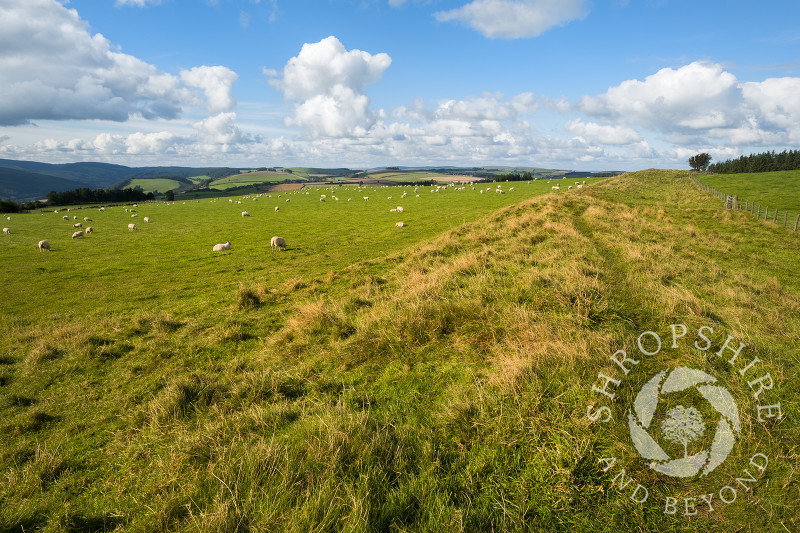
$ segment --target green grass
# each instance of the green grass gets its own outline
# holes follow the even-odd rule
[[[255,185],[259,184],[281,182],[288,179],[296,180],[304,178],[285,173],[263,172],[249,172],[230,176],[211,182],[209,186],[216,189],[223,190],[234,187],[238,187],[246,185]]]
[[[798,171],[782,171],[759,173],[700,175],[699,178],[701,182],[727,194],[738,195],[740,200],[747,200],[763,207],[778,208],[780,212],[787,211],[796,214],[800,213],[800,196],[797,192],[800,188],[800,170]]]
[[[162,178],[138,178],[136,179],[132,179],[126,187],[133,188],[139,186],[146,193],[157,191],[163,193],[169,190],[179,189],[183,184],[175,180]]]
[[[404,188],[307,187],[300,193],[268,197],[138,206],[138,232],[127,232],[130,215],[119,208],[90,213],[97,231],[83,241],[70,239],[71,225],[55,213],[16,215],[2,241],[0,328],[0,472],[0,531],[462,531],[788,531],[798,530],[797,385],[800,310],[799,237],[728,210],[693,185],[686,172],[648,171],[608,179],[579,190],[551,194],[547,182],[503,184],[508,194]],[[677,480],[655,475],[633,453],[626,424],[591,424],[585,415],[597,374],[616,370],[607,357],[622,347],[633,355],[637,335],[650,328],[664,335],[673,323],[714,326],[716,347],[730,334],[748,345],[741,357],[758,355],[776,379],[775,392],[787,416],[778,423],[759,424],[750,408],[752,393],[736,372],[684,349],[687,364],[711,366],[741,407],[742,437],[726,462],[706,480]],[[629,473],[657,497],[705,494],[735,481],[754,452],[763,450],[771,458],[767,472],[732,504],[692,517],[664,515],[662,504],[635,505],[598,467],[600,458],[617,453]],[[645,376],[677,362],[676,354],[666,350],[641,362],[610,407],[620,421]],[[270,252],[267,240],[275,233],[288,238],[287,252]],[[230,252],[211,253],[212,244],[231,240]],[[49,238],[53,252],[38,253],[35,242]]]

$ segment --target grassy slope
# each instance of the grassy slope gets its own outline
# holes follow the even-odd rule
[[[179,181],[165,178],[136,178],[130,180],[128,184],[125,187],[133,188],[137,186],[141,187],[144,192],[151,192],[158,191],[162,193],[171,190],[179,189],[183,184]]]
[[[150,306],[136,310],[123,303],[108,317],[29,292],[32,301],[15,307],[52,305],[47,319],[5,318],[0,371],[3,434],[0,530],[98,530],[119,526],[126,530],[283,531],[363,530],[452,531],[546,530],[781,531],[798,529],[796,383],[800,329],[800,282],[797,277],[799,236],[760,224],[744,213],[725,211],[718,201],[699,192],[684,173],[648,171],[610,179],[586,189],[528,200],[399,252],[349,262],[344,254],[333,268],[282,269],[276,279],[272,261],[262,270],[221,255],[184,288],[196,283],[223,292],[200,314],[193,299],[182,313],[180,289],[165,301],[154,287]],[[585,415],[597,371],[611,371],[607,356],[622,346],[631,351],[636,334],[677,322],[733,334],[763,359],[777,379],[786,419],[762,428],[743,410],[743,440],[713,478],[690,485],[695,495],[742,474],[734,464],[763,449],[773,461],[751,494],[711,515],[671,517],[656,508],[637,506],[597,469],[597,460],[627,441],[624,432],[590,424]],[[630,468],[654,493],[679,494],[683,485],[649,475],[644,467]],[[203,279],[231,273],[243,281],[239,288]],[[650,372],[672,362],[664,354],[641,363]],[[747,392],[726,381],[742,406]],[[168,284],[155,272],[153,283]]]
[[[800,171],[779,171],[760,173],[699,175],[701,182],[727,194],[738,195],[741,200],[746,200],[760,204],[764,207],[777,208],[782,212],[786,210],[796,215],[800,212],[800,196],[796,191],[800,190]]]

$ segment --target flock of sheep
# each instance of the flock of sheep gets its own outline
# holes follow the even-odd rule
[[[83,221],[72,224],[74,231],[71,236],[72,239],[82,238],[94,231],[92,226],[82,227],[84,222],[89,223],[93,222],[92,217],[83,217]],[[447,190],[460,191],[468,189],[468,185],[451,183],[447,185],[434,185],[429,188],[430,193],[443,192]],[[506,191],[500,182],[489,187],[484,187],[477,188],[475,183],[471,186],[472,190],[476,190],[481,194],[494,191],[499,194],[515,191],[513,186]],[[287,243],[283,237],[273,236],[270,240],[271,250],[286,251]],[[341,193],[342,189],[334,186],[323,189],[327,192],[320,194],[319,201],[324,202],[329,199],[328,191],[330,191],[330,200],[339,201],[334,192]],[[247,195],[238,200],[228,199],[230,203],[242,204],[242,201],[247,200],[258,201],[262,197],[273,198],[272,194],[263,193],[256,195]],[[231,250],[231,242],[215,244],[212,248],[212,252],[218,252]],[[38,244],[39,251],[50,251],[50,243],[46,240],[40,240]],[[309,195],[313,192],[307,187],[284,194],[302,194]],[[137,204],[133,204],[131,208],[123,208],[133,218],[139,217],[136,212]],[[403,213],[406,209],[399,205],[390,209],[391,213]],[[402,187],[400,199],[406,198],[410,191],[410,187]],[[61,215],[64,221],[77,220],[78,216]],[[128,223],[128,231],[135,231],[139,229],[135,223]],[[397,221],[394,226],[401,227],[407,227],[406,223],[402,221]],[[421,197],[419,187],[414,187],[413,192],[417,197]],[[250,213],[246,210],[241,212],[241,217],[251,217]],[[2,233],[10,235],[12,230],[5,226]],[[560,185],[552,185],[552,191],[561,191]],[[582,183],[575,181],[576,188],[582,188],[586,181]],[[359,193],[365,192],[366,189],[360,187],[354,190]],[[150,223],[150,218],[146,216],[142,220],[146,223]],[[370,196],[362,196],[363,201],[369,201]],[[273,211],[278,212],[280,206],[275,206]],[[379,193],[378,189],[372,188],[372,192]],[[278,193],[276,198],[282,198],[283,194]],[[100,207],[99,211],[104,212],[106,207]],[[285,198],[284,202],[290,202],[290,198]],[[347,198],[347,202],[351,202],[353,198]],[[568,190],[572,189],[573,185],[569,185]],[[391,200],[393,195],[386,198]],[[219,199],[212,199],[213,203]],[[385,190],[392,191],[391,187]],[[60,213],[57,209],[54,213]]]

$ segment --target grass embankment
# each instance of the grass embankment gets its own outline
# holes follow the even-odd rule
[[[398,252],[292,276],[290,263],[280,265],[283,280],[272,284],[269,270],[235,269],[242,285],[218,284],[203,313],[178,313],[167,293],[152,300],[153,307],[88,322],[59,319],[58,324],[4,315],[0,384],[3,442],[0,529],[196,531],[617,531],[788,531],[798,530],[797,385],[800,308],[799,238],[727,210],[694,187],[686,173],[647,171],[606,180],[591,187],[525,201]],[[761,425],[749,405],[751,392],[735,371],[707,358],[741,407],[741,436],[727,461],[706,479],[683,481],[655,475],[632,453],[627,427],[608,428],[588,421],[586,405],[598,399],[591,389],[599,371],[614,372],[608,356],[623,347],[633,356],[637,334],[653,329],[666,338],[673,323],[714,327],[713,342],[719,347],[728,333],[747,344],[748,361],[756,354],[770,371],[786,417]],[[663,496],[698,496],[733,483],[756,450],[770,456],[769,468],[735,502],[689,516],[664,514]],[[599,460],[613,453],[651,493],[651,500],[640,505],[599,469]],[[635,370],[645,376],[679,359],[666,350],[642,360]],[[612,410],[620,420],[643,380],[622,385]],[[199,283],[231,273],[230,252],[192,280]],[[689,348],[679,354],[698,367],[702,359]],[[142,280],[164,285],[158,273],[146,272]],[[49,298],[29,294],[45,307]]]

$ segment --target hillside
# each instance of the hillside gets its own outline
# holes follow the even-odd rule
[[[373,231],[375,244],[321,231],[279,253],[243,243],[224,255],[195,254],[195,246],[231,233],[211,234],[200,218],[185,221],[181,253],[143,232],[119,233],[137,246],[114,248],[114,263],[90,260],[91,241],[68,243],[50,254],[9,244],[2,285],[10,287],[0,318],[0,432],[5,440],[0,452],[0,531],[34,530],[203,531],[795,531],[800,529],[797,408],[800,334],[800,235],[725,207],[695,186],[686,172],[651,170],[609,178],[586,187],[529,198],[472,218],[467,198],[447,230],[414,235],[432,217],[420,216],[399,234],[383,233],[390,213],[367,211],[378,196],[345,206],[363,210],[351,220]],[[670,458],[709,448],[725,460],[706,476],[669,477],[654,470],[658,457],[643,459],[630,439],[653,377],[678,368],[695,369],[690,379],[657,381],[660,407],[643,426],[658,427],[681,402],[697,407],[709,431],[680,443],[665,430],[655,435]],[[247,223],[233,206],[232,232],[243,232]],[[335,216],[327,204],[314,199],[322,221]],[[424,189],[419,201],[433,208],[438,196]],[[509,195],[483,195],[474,203],[504,201]],[[589,420],[604,405],[613,421]],[[735,406],[715,413],[726,393]],[[73,243],[89,266],[71,260]],[[719,443],[735,436],[735,444],[725,454]],[[784,417],[762,408],[780,403]],[[218,208],[205,199],[197,213]]]

